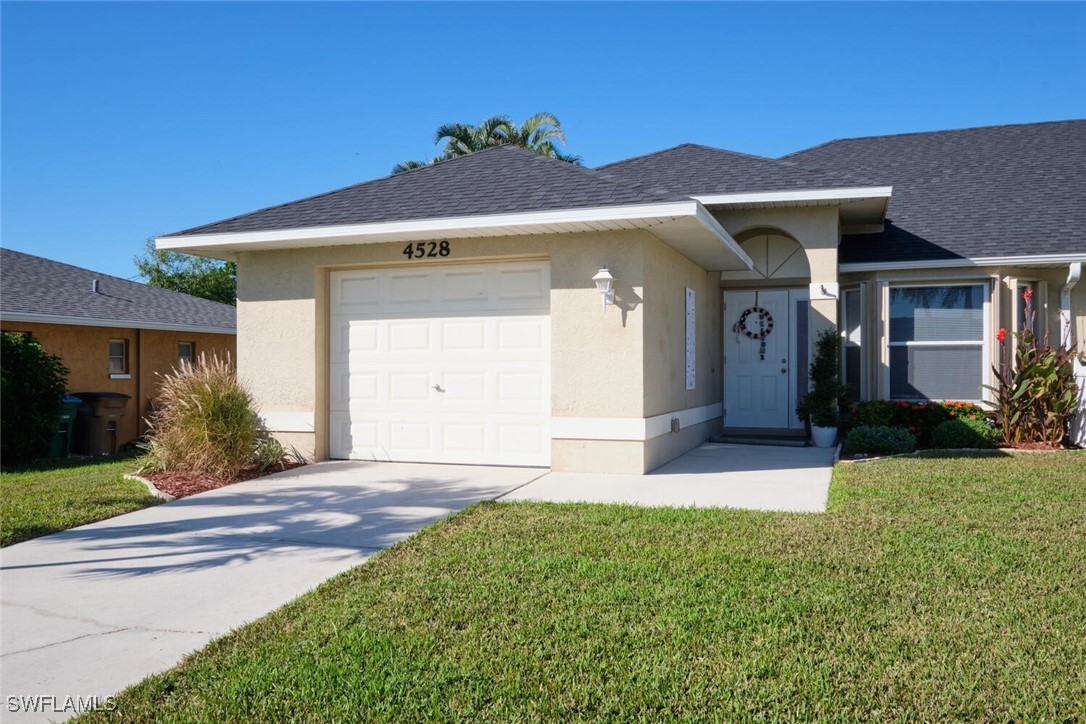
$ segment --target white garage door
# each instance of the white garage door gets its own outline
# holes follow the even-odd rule
[[[330,312],[330,457],[355,459],[542,466],[550,465],[550,371],[549,266],[545,261],[491,264],[430,266],[336,272],[331,275]]]

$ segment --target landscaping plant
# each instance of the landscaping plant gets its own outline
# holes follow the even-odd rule
[[[149,452],[141,465],[142,470],[182,470],[211,475],[224,480],[233,478],[245,467],[252,464],[255,450],[263,435],[260,420],[256,412],[251,394],[238,380],[229,358],[222,359],[215,355],[201,354],[194,365],[183,361],[180,369],[162,377],[157,408],[148,419]]]
[[[963,419],[984,420],[986,416],[985,410],[979,405],[968,402],[950,402],[931,401],[923,402],[874,400],[856,403],[850,411],[853,425],[881,425],[906,428],[916,436],[918,446],[922,448],[930,447],[932,443],[932,435],[937,427],[948,420]]]
[[[986,449],[995,447],[1001,440],[1000,430],[995,429],[987,420],[964,417],[945,421],[936,427],[932,435],[930,447],[941,449],[977,448]]]
[[[850,387],[839,381],[840,369],[840,341],[835,326],[821,331],[817,337],[814,356],[809,369],[810,390],[796,408],[796,413],[801,421],[819,427],[837,427],[840,421],[842,408],[848,398]]]
[[[909,431],[902,427],[893,427],[882,425],[861,425],[852,429],[846,437],[843,447],[843,452],[850,453],[861,453],[871,455],[889,455],[909,453],[917,449],[917,438]]]
[[[1001,345],[1006,344],[1008,335],[1012,338],[1012,347],[993,371],[997,382],[995,386],[984,386],[996,395],[992,417],[1001,434],[1003,444],[1010,446],[1028,444],[1061,445],[1068,435],[1072,418],[1076,411],[1078,390],[1074,380],[1073,361],[1079,355],[1060,346],[1052,347],[1046,338],[1039,341],[1032,331],[1034,319],[1031,289],[1022,294],[1025,302],[1023,330],[1016,335],[1001,328],[997,336]]]
[[[32,336],[4,332],[0,349],[0,404],[4,410],[0,420],[0,457],[5,465],[22,464],[47,455],[63,395],[66,390],[68,370],[57,356],[47,353]]]

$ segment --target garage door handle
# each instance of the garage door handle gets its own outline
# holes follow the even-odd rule
[[[445,392],[445,391],[439,384],[435,384],[431,387],[436,391],[441,392]]]

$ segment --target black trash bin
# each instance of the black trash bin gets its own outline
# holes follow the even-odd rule
[[[116,453],[118,446],[118,428],[120,419],[125,416],[130,396],[121,393],[109,392],[80,392],[72,394],[83,402],[77,413],[73,445],[75,453],[87,455],[102,455]]]

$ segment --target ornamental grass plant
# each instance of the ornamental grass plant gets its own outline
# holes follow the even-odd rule
[[[144,470],[181,470],[211,475],[224,480],[233,478],[252,461],[254,451],[262,437],[262,430],[251,393],[238,379],[228,354],[225,358],[201,353],[194,364],[182,361],[181,367],[162,377],[157,408],[148,419],[149,453],[140,468]]]

